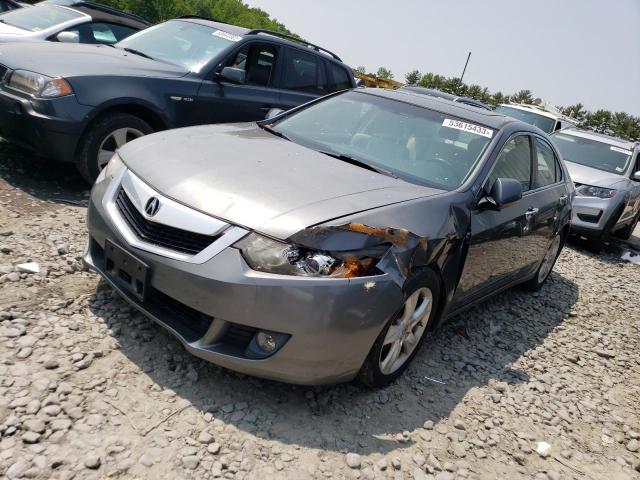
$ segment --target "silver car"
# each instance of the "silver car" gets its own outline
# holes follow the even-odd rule
[[[573,184],[548,136],[531,125],[488,111],[431,97],[372,89],[358,89],[328,96],[257,124],[226,124],[179,129],[150,135],[125,145],[102,172],[93,187],[88,215],[89,242],[84,260],[131,303],[173,333],[194,355],[235,370],[291,383],[317,384],[347,381],[358,375],[364,383],[379,387],[396,379],[412,360],[428,331],[446,319],[502,290],[522,283],[534,291],[545,283],[569,233]]]
[[[626,240],[630,237],[637,225],[640,217],[640,149],[639,144],[588,131],[572,128],[555,133],[551,137],[562,155],[571,176],[576,186],[576,195],[573,208],[572,232],[589,239],[594,250],[599,251],[610,234]]]

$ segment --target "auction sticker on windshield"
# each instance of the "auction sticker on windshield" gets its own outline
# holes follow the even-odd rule
[[[477,134],[483,136],[487,138],[492,138],[493,134],[493,130],[487,128],[479,125],[468,123],[459,120],[449,119],[445,119],[442,126],[456,129],[468,132]]]
[[[631,155],[632,153],[632,151],[627,150],[617,147],[614,146],[610,146],[610,149],[613,151],[627,155]]]
[[[241,40],[243,38],[240,36],[234,35],[224,31],[218,30],[214,32],[213,31],[213,35],[230,41],[237,42]]]

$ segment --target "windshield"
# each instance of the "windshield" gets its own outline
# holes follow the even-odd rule
[[[136,50],[151,58],[182,66],[191,71],[198,72],[201,68],[218,54],[242,38],[215,28],[185,21],[168,21],[135,34],[118,43],[118,47]]]
[[[411,182],[448,190],[455,189],[463,183],[485,150],[495,132],[481,125],[424,108],[362,92],[350,91],[312,105],[279,121],[273,128],[275,132],[295,142],[326,153],[353,158]]]
[[[555,119],[551,118],[532,112],[522,110],[506,106],[500,105],[495,109],[498,112],[530,124],[535,126],[547,133],[553,133],[556,122]]]
[[[632,152],[628,150],[605,143],[572,135],[564,134],[555,134],[552,137],[564,160],[594,168],[611,173],[618,174],[622,174],[626,171]]]
[[[73,10],[53,5],[37,5],[39,6],[28,8],[21,8],[2,14],[0,21],[5,24],[29,31],[34,32],[45,30],[72,20],[84,17],[86,16]]]

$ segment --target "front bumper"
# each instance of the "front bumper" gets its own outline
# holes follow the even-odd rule
[[[48,100],[42,100],[27,98],[4,89],[0,89],[0,136],[12,142],[16,143],[45,157],[60,161],[70,162],[74,160],[77,144],[86,124],[89,113],[89,108],[79,104],[74,95]]]
[[[289,383],[311,385],[336,383],[352,380],[361,367],[376,338],[388,320],[403,304],[402,292],[388,275],[354,279],[317,279],[265,274],[250,269],[237,249],[229,246],[203,263],[189,263],[133,247],[120,232],[103,201],[108,190],[103,181],[94,187],[88,213],[89,240],[84,262],[99,273],[131,304],[172,333],[192,354],[224,367],[247,374]],[[148,294],[143,301],[121,289],[105,270],[104,246],[107,239],[128,251],[151,267]],[[283,347],[270,357],[262,360],[253,360],[243,355],[242,341],[249,341],[258,329],[291,335]],[[220,334],[221,325],[233,335]]]
[[[603,199],[591,197],[576,196],[573,201],[573,205],[571,229],[573,233],[589,237],[599,236],[610,232],[615,228],[619,215],[622,200],[619,195],[609,199]]]

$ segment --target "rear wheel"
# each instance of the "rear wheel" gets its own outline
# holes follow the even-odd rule
[[[126,113],[111,113],[100,118],[88,127],[80,142],[76,160],[76,167],[81,174],[89,183],[93,183],[101,171],[115,153],[117,149],[129,142],[145,135],[152,133],[153,129],[144,121],[137,117]]]
[[[416,354],[437,314],[439,301],[440,289],[438,278],[433,271],[425,269],[408,280],[405,287],[405,299],[403,307],[391,320],[377,338],[359,374],[360,381],[368,386],[377,387],[383,387],[397,379],[408,366]]]
[[[536,291],[540,289],[549,277],[561,252],[563,245],[563,234],[556,234],[553,238],[537,271],[535,276],[530,280],[524,284],[525,288],[534,291]]]

